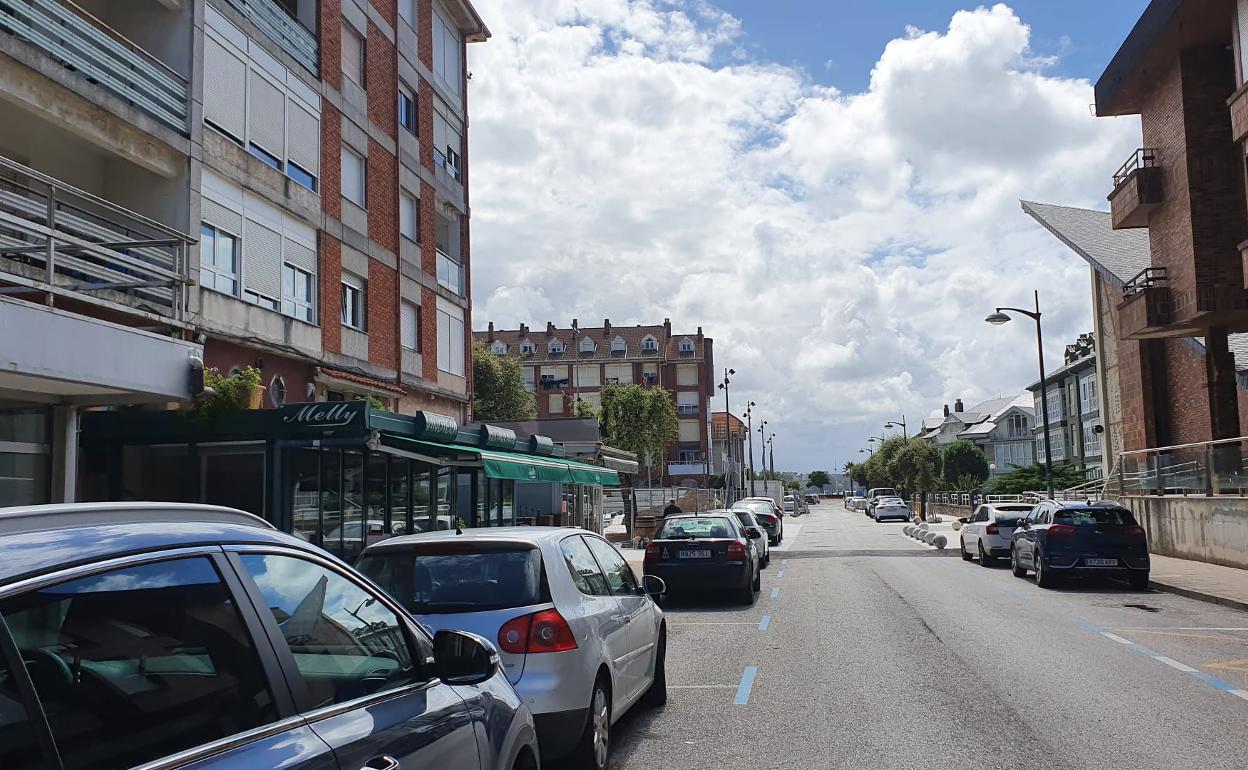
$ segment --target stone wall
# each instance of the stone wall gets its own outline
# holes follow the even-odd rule
[[[1206,497],[1142,496],[1138,497],[1124,497],[1120,501],[1130,509],[1147,531],[1150,551],[1158,554],[1248,569],[1248,498],[1224,496]]]

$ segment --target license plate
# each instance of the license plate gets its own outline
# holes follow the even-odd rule
[[[1118,566],[1118,559],[1110,558],[1089,558],[1085,560],[1085,565],[1092,567],[1109,567]]]
[[[679,552],[678,557],[683,559],[702,558],[711,558],[712,552],[709,550],[687,550]]]

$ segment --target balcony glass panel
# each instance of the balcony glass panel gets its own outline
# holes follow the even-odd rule
[[[311,73],[318,74],[319,68],[319,46],[315,35],[272,0],[227,0],[227,2],[275,42],[279,44],[286,53]]]

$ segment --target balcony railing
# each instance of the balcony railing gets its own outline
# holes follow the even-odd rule
[[[463,296],[463,266],[438,249],[437,254],[437,280],[439,285],[451,291],[457,295]]]
[[[189,236],[0,156],[0,281],[20,285],[18,291],[31,289],[76,292],[179,321],[185,313],[188,278],[186,247],[194,241]]]
[[[1116,189],[1126,182],[1134,172],[1142,168],[1151,168],[1156,166],[1156,150],[1152,148],[1139,148],[1133,154],[1118,170],[1113,176],[1113,185]]]
[[[1162,204],[1164,197],[1162,169],[1157,165],[1157,150],[1150,148],[1140,148],[1113,174],[1113,189],[1108,198],[1111,205],[1111,226],[1116,229],[1147,227],[1151,212]]]
[[[1215,441],[1123,452],[1118,467],[1118,482],[1123,495],[1229,495],[1242,496],[1248,493],[1248,438],[1242,437]]]
[[[707,470],[705,461],[701,460],[696,461],[678,462],[672,462],[668,464],[668,475],[701,475],[705,474]]]
[[[178,73],[70,0],[4,0],[0,5],[0,28],[41,48],[52,57],[183,134],[188,133],[188,82]]]
[[[677,404],[677,414],[683,416],[696,416],[699,412],[699,406],[696,404]]]
[[[1127,281],[1123,288],[1124,299],[1160,284],[1168,281],[1166,267],[1149,267],[1144,269]]]
[[[319,45],[315,35],[271,0],[226,0],[229,4],[277,43],[298,63],[313,74],[319,74]]]

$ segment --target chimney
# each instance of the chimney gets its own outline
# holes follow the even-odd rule
[[[491,342],[491,343],[495,341],[495,333],[494,324],[491,320],[488,325],[487,341]]]
[[[604,333],[604,337],[609,337],[611,333],[611,324],[609,319],[604,319],[603,323]]]
[[[954,412],[964,412],[964,406],[962,400],[959,398],[955,400],[954,407]]]
[[[546,327],[546,337],[553,337],[555,332],[555,327],[553,323],[548,321]]]
[[[671,325],[670,318],[665,318],[663,324],[665,337],[670,339],[671,335]]]
[[[529,332],[529,327],[525,324],[522,323],[520,326],[520,334],[522,338],[527,336]]]
[[[945,404],[943,408],[943,413],[946,418],[950,415],[950,409],[948,404]]]
[[[572,318],[571,326],[574,331],[575,331],[579,330],[578,319],[574,318],[573,320]]]
[[[697,326],[697,337],[700,338],[703,336],[703,330],[701,326]]]

